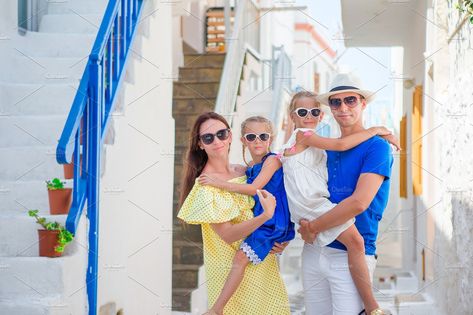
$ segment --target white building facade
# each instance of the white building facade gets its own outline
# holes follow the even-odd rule
[[[393,46],[393,79],[397,97],[394,101],[397,105],[395,116],[400,123],[399,130],[404,151],[396,157],[398,186],[391,198],[399,198],[397,213],[401,223],[387,231],[399,236],[400,241],[401,271],[412,271],[415,286],[395,301],[395,308],[398,312],[450,314],[470,314],[472,306],[471,293],[473,270],[471,266],[472,248],[469,242],[473,236],[471,213],[472,203],[471,159],[473,148],[467,139],[473,131],[470,114],[467,109],[473,101],[473,95],[466,82],[471,82],[472,52],[471,25],[468,21],[469,15],[461,14],[456,10],[454,1],[409,1],[400,3],[377,1],[362,2],[342,1],[342,15],[347,46]]]

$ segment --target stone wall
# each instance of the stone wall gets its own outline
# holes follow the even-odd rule
[[[439,155],[437,169],[432,170],[442,179],[442,203],[432,212],[435,218],[434,261],[434,284],[428,289],[434,296],[440,307],[440,314],[470,314],[473,307],[472,293],[473,289],[473,193],[473,114],[471,110],[473,106],[473,26],[468,21],[461,26],[458,32],[454,32],[463,19],[454,8],[455,1],[434,1],[434,22],[437,26],[434,39],[436,47],[443,50],[434,57],[434,86],[436,102],[430,110],[434,110],[437,118],[442,123],[441,130],[437,135],[436,141],[439,141]]]

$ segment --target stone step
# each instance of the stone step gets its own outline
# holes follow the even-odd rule
[[[178,117],[182,114],[193,114],[197,116],[205,112],[212,111],[215,109],[215,105],[216,99],[214,98],[210,98],[204,99],[175,97],[173,100],[173,116]]]
[[[174,215],[175,220],[173,226],[173,247],[184,246],[188,246],[190,241],[192,246],[198,246],[202,247],[201,242],[202,244],[202,236],[201,227],[198,225],[192,225],[183,223]]]
[[[69,111],[76,93],[76,85],[68,83],[62,84],[25,84],[19,83],[15,84],[7,83],[0,83],[0,112],[2,116],[13,115],[67,115]]]
[[[34,116],[4,116],[0,117],[0,148],[5,148],[19,146],[53,146],[57,144],[64,126],[67,117],[60,115],[36,115]]]
[[[191,128],[192,128],[198,116],[199,115],[197,115],[193,113],[181,113],[180,115],[179,113],[179,118],[175,120],[176,135],[180,134],[178,133],[183,133],[187,135],[187,137],[189,136]],[[176,140],[176,142],[180,144],[184,144],[179,140],[181,139]],[[187,140],[186,142],[183,143],[187,143]]]
[[[176,157],[179,153],[183,153],[187,150],[183,149],[179,152],[176,151],[178,149],[176,146],[178,145],[183,147],[184,145],[187,149],[187,147],[189,143],[190,131],[190,126],[185,126],[185,124],[180,122],[179,127],[177,124],[178,120],[176,120],[175,131],[175,142],[176,144],[175,149],[175,155]]]
[[[208,82],[211,81],[220,81],[223,68],[219,67],[194,67],[190,68],[186,67],[180,67],[179,70],[179,80],[188,81]]]
[[[399,294],[395,296],[394,301],[395,306],[397,311],[397,315],[408,315],[412,314],[419,315],[429,315],[436,314],[435,309],[435,303],[429,295],[423,293],[416,292],[409,294]]]
[[[0,213],[0,257],[34,257],[39,255],[38,240],[37,230],[42,227],[35,222],[34,218],[29,217],[26,208],[22,213],[8,214]],[[67,217],[67,215],[51,215],[47,212],[43,211],[41,215],[47,219],[47,221],[56,221],[63,225],[64,225]],[[66,255],[71,253],[72,247],[68,246],[65,253]],[[21,230],[21,234],[17,232]]]
[[[173,97],[179,97],[181,96],[186,97],[192,97],[202,99],[215,98],[217,95],[219,86],[219,82],[189,82],[177,81],[179,82],[174,82],[173,87]]]
[[[186,136],[186,142],[184,142],[181,144],[176,144],[174,148],[175,164],[176,165],[181,165],[183,164],[183,160],[182,158],[186,155],[188,148],[188,141],[189,133],[185,134],[186,133],[181,133]],[[179,157],[179,159],[175,158],[178,157]]]
[[[185,128],[189,128],[190,131],[190,128],[194,125],[196,118],[197,120],[197,115],[191,114],[193,113],[187,114],[188,113],[183,113],[179,115],[179,119],[175,119],[175,128],[183,129]]]
[[[15,299],[20,297],[27,298],[34,298],[52,296],[57,296],[60,300],[72,298],[72,295],[86,296],[85,290],[81,290],[85,287],[85,279],[87,255],[86,242],[86,219],[83,215],[74,240],[67,248],[63,256],[55,258],[41,257],[25,257],[21,256],[13,257],[0,257],[0,292],[2,292],[2,300]],[[33,225],[20,233],[25,233],[31,229],[36,232],[37,227]],[[13,237],[19,237],[18,232]],[[31,222],[33,218],[26,218]],[[38,245],[33,243],[33,247]]]
[[[196,288],[198,285],[198,272],[201,265],[188,265],[174,264],[173,267],[172,282],[173,280],[173,288],[188,288],[186,289]]]
[[[177,216],[180,209],[180,205],[177,203],[173,204],[173,217],[177,218],[174,223],[180,223],[178,222],[179,218],[178,220]],[[196,238],[201,237],[200,235],[196,235]]]
[[[115,302],[109,302],[105,304],[100,306],[98,315],[117,315],[117,309],[116,311],[117,306]],[[118,315],[120,314],[122,313],[118,313]]]
[[[29,146],[27,147],[22,147],[0,148],[0,178],[5,181],[32,180],[49,180],[55,177],[59,178],[63,177],[63,167],[56,162],[56,146]]]
[[[0,286],[2,294],[2,299],[0,302],[0,308],[3,314],[15,315],[20,314],[28,315],[41,314],[49,314],[53,315],[66,314],[86,314],[85,309],[87,304],[86,300],[85,279],[85,274],[86,268],[83,268],[82,261],[82,257],[74,257],[48,258],[38,257],[36,258],[24,258],[0,259],[0,263],[6,266],[9,272],[5,274],[1,270]]]
[[[9,299],[2,299],[0,302],[0,310],[2,310],[2,314],[15,315],[50,315],[73,314],[86,314],[85,306],[83,309],[75,309],[71,304],[65,303],[56,295],[44,297],[40,297],[39,293],[37,297]]]
[[[185,54],[184,57],[184,67],[192,68],[193,67],[223,67],[224,62],[225,58],[225,54]]]
[[[69,14],[74,13],[81,14],[103,14],[107,5],[108,0],[70,0],[66,1],[49,1],[48,4],[48,10],[47,10],[49,14]]]
[[[184,159],[180,156],[175,156],[175,159],[177,159],[180,161],[177,163],[175,163],[175,167],[179,168],[179,171],[174,170],[174,176],[175,180],[173,184],[173,189],[176,191],[180,190],[182,177],[183,173],[183,169],[182,167]]]
[[[191,304],[190,306],[192,289],[173,288],[172,293],[172,308],[174,311],[189,312],[190,312]]]
[[[183,164],[181,163],[177,164],[175,164],[174,173],[174,178],[181,178],[183,174]]]
[[[1,67],[6,70],[0,73],[0,81],[12,83],[20,83],[24,84],[33,83],[45,84],[68,83],[72,85],[77,85],[82,77],[88,58],[80,57],[59,58],[57,57],[37,57],[33,58],[24,56],[19,53],[15,56],[8,58],[8,64]]]
[[[70,33],[78,33],[91,34],[95,35],[98,31],[98,29],[103,18],[103,14],[81,14],[75,13],[71,11],[69,14],[46,14],[42,17],[39,28],[39,32],[54,33],[59,33],[63,34]]]
[[[64,34],[60,33],[28,32],[25,35],[20,37],[13,43],[13,47],[22,53],[34,59],[36,57],[77,57],[82,58],[87,57],[90,53],[97,34],[75,33]],[[77,43],[81,43],[81,45],[77,45]]]
[[[193,54],[185,54],[184,67],[179,69],[179,82],[174,82],[173,91],[173,115],[175,121],[174,173],[173,210],[173,291],[173,311],[190,312],[191,293],[198,285],[199,266],[203,265],[203,249],[201,227],[197,225],[189,225],[180,221],[177,217],[181,180],[183,168],[183,157],[188,147],[190,131],[197,117],[204,112],[213,111],[215,107],[216,97],[218,92],[225,55]]]
[[[186,153],[188,148],[188,144],[186,143],[184,144],[176,144],[174,150],[174,155],[175,159],[174,164],[177,165],[182,165],[183,163],[183,157],[184,157]],[[178,178],[177,180],[179,180]]]
[[[23,214],[30,209],[38,209],[40,213],[47,214],[49,213],[49,205],[47,189],[45,180],[39,180],[0,181],[0,214],[15,214]],[[66,180],[66,187],[72,187],[72,180]]]

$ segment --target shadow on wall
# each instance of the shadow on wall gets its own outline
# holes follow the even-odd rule
[[[426,214],[431,221],[433,247],[426,244],[417,244],[425,248],[426,258],[426,268],[427,278],[419,289],[419,293],[427,292],[434,297],[442,314],[470,314],[473,307],[472,293],[473,289],[473,245],[473,202],[469,197],[467,192],[445,192],[443,201],[441,206],[430,209]]]

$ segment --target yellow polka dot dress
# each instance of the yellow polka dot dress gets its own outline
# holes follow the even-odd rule
[[[245,221],[253,217],[252,208],[255,202],[251,196],[229,192],[214,187],[200,185],[197,180],[178,213],[179,218],[190,224],[200,224],[202,229],[204,253],[204,263],[206,271],[206,281],[210,308],[213,305],[220,293],[227,278],[234,256],[240,245],[241,240],[235,242],[230,245],[224,242],[213,230],[209,224],[228,222],[235,224]],[[288,298],[275,255],[269,254],[261,264],[255,265],[249,264],[246,269],[244,277],[241,284],[224,309],[224,315],[285,315],[290,314]],[[246,183],[246,175],[229,181],[237,183]]]

